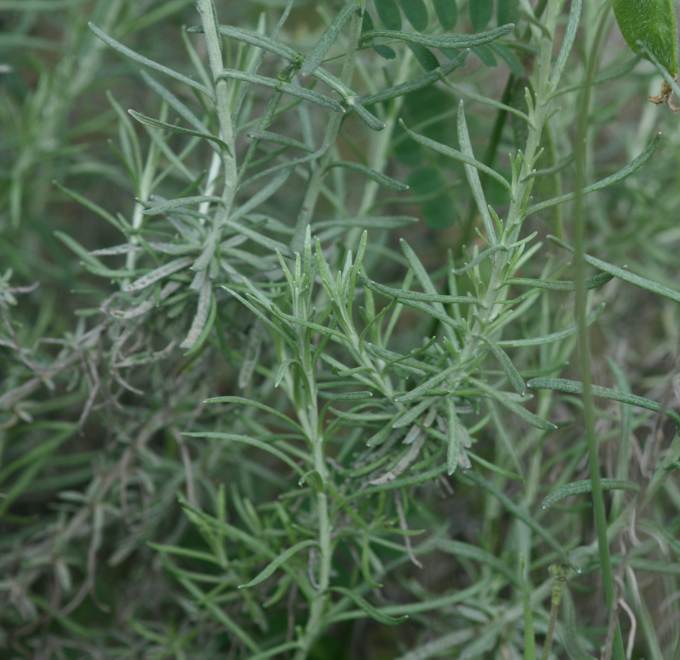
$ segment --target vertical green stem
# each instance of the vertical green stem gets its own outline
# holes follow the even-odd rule
[[[294,234],[291,244],[294,251],[301,251],[307,226],[309,225],[321,191],[322,181],[326,167],[330,162],[333,156],[332,148],[337,138],[344,117],[344,113],[336,113],[331,116],[326,128],[322,147],[327,151],[320,159],[308,183],[307,188],[297,220]],[[359,0],[359,11],[354,14],[350,22],[350,39],[341,74],[341,80],[349,87],[354,73],[356,52],[360,38],[365,4],[365,0]]]
[[[321,482],[316,498],[316,509],[318,525],[319,556],[318,581],[311,602],[306,626],[300,642],[300,647],[295,656],[296,660],[301,660],[307,657],[312,645],[322,631],[323,618],[328,598],[332,561],[332,527],[330,519],[327,492],[328,472],[324,452],[324,439],[320,429],[320,423],[318,407],[318,395],[312,354],[305,334],[303,333],[300,347],[301,355],[305,355],[305,364],[306,394],[309,398],[306,406],[298,411],[298,417],[312,447],[314,467]]]
[[[592,487],[592,500],[606,605],[611,616],[615,616],[615,588],[607,535],[608,524],[601,480],[601,470],[599,458],[599,443],[595,431],[595,409],[592,390],[589,337],[587,321],[587,293],[585,281],[585,211],[583,190],[586,176],[586,149],[593,84],[597,68],[599,52],[605,37],[608,14],[606,10],[600,15],[587,65],[584,85],[578,101],[577,116],[577,130],[575,152],[576,165],[574,215],[575,276],[576,284],[576,312],[578,332],[578,361],[583,390],[582,394],[585,430],[588,447],[590,472]],[[620,629],[617,623],[614,634],[614,657],[621,660],[626,658]]]
[[[204,33],[209,63],[215,87],[215,100],[221,138],[229,148],[230,153],[225,150],[222,158],[224,170],[224,189],[223,193],[224,209],[223,213],[228,214],[232,206],[235,194],[237,181],[237,168],[235,154],[235,144],[230,105],[229,91],[227,81],[219,77],[224,69],[221,47],[221,40],[218,30],[218,21],[212,0],[198,0],[197,8],[200,15]]]

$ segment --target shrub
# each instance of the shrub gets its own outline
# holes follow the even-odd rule
[[[0,395],[3,634],[8,657],[342,658],[347,657],[672,657],[677,650],[678,465],[676,262],[676,118],[645,103],[644,86],[662,75],[669,91],[677,87],[663,63],[643,64],[618,39],[608,2],[401,0],[245,3],[111,0],[0,0],[9,29],[0,41],[7,53],[0,113],[9,137],[2,148],[1,253],[8,268],[0,281],[3,390]]]

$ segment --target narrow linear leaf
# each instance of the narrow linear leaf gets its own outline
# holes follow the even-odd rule
[[[595,397],[611,400],[661,413],[665,413],[676,420],[680,420],[680,416],[673,412],[665,408],[659,403],[650,399],[614,389],[596,385],[592,385],[592,392]],[[527,386],[531,389],[544,389],[562,392],[564,393],[581,395],[583,390],[582,384],[580,381],[558,378],[535,378],[528,381]]]
[[[168,105],[171,108],[197,131],[202,134],[210,133],[204,123],[191,111],[189,107],[167,88],[145,71],[143,69],[140,73],[142,78],[148,86],[162,98]]]
[[[395,179],[362,164],[348,161],[336,161],[327,166],[326,171],[335,168],[341,168],[346,169],[360,173],[379,184],[385,187],[398,192],[404,192],[409,190],[409,186]]]
[[[570,496],[588,493],[592,492],[592,480],[579,480],[563,485],[554,490],[545,497],[540,506],[541,510],[547,510],[553,506],[558,502]],[[630,481],[605,478],[601,480],[601,486],[603,490],[626,490],[639,493],[640,485]]]
[[[304,474],[304,470],[287,455],[277,447],[271,444],[258,439],[243,435],[223,432],[213,432],[203,431],[201,432],[185,432],[181,435],[191,437],[217,439],[222,441],[240,443],[259,449],[272,455],[288,465],[292,469],[301,476]]]
[[[343,595],[348,598],[353,602],[365,613],[371,618],[385,625],[397,625],[407,619],[407,615],[396,617],[386,614],[363,598],[354,591],[343,587],[333,587],[332,590]]]
[[[514,25],[508,24],[488,31],[470,35],[459,34],[434,36],[388,30],[367,32],[364,36],[365,40],[371,42],[376,41],[402,41],[408,43],[413,43],[428,47],[442,49],[456,49],[471,48],[492,42],[512,32]]]
[[[473,167],[495,180],[508,190],[511,191],[511,185],[503,176],[499,174],[492,168],[471,156],[446,145],[419,134],[408,128],[404,122],[400,121],[402,128],[418,143],[434,151],[457,161]]]
[[[672,289],[662,284],[636,274],[627,270],[586,254],[584,255],[585,261],[596,268],[630,284],[667,298],[676,302],[680,303],[680,291]],[[572,248],[562,241],[550,235],[549,239],[558,244],[562,247],[573,252]]]
[[[482,186],[477,167],[466,163],[464,167],[467,179],[478,209],[483,221],[488,241],[492,246],[498,243],[493,221],[488,206]],[[459,105],[457,126],[458,132],[458,138],[462,152],[469,159],[477,163],[474,155],[465,117],[464,106],[464,102],[461,100]]]
[[[234,396],[221,396],[217,397],[212,397],[202,402],[205,404],[211,404],[228,403],[252,407],[272,415],[292,428],[297,431],[303,432],[302,427],[290,417],[279,411],[257,400]]]
[[[227,25],[220,25],[219,30],[220,34],[226,37],[234,39],[262,49],[288,60],[288,61],[302,63],[303,55],[291,47],[268,36],[254,31]],[[203,32],[202,27],[189,27],[187,32]]]
[[[136,120],[140,123],[149,127],[168,130],[175,133],[197,137],[207,140],[215,144],[221,149],[232,155],[230,147],[222,140],[218,137],[211,134],[189,129],[151,117],[138,112],[132,109],[128,109],[128,113]]]
[[[501,340],[497,342],[499,346],[506,347],[519,347],[538,346],[563,340],[577,333],[578,329],[576,323],[566,329],[546,335],[521,339],[515,339]],[[603,302],[588,314],[586,321],[587,327],[600,318],[607,304]]]
[[[329,97],[312,90],[283,81],[255,74],[232,69],[225,69],[219,74],[219,78],[232,79],[267,87],[290,95],[340,113],[346,112],[340,103]]]
[[[195,352],[205,340],[214,320],[215,308],[215,302],[212,287],[212,283],[207,277],[202,285],[200,290],[195,314],[191,326],[187,335],[180,345],[180,348],[185,349],[190,353]]]
[[[523,397],[526,393],[526,385],[521,375],[505,351],[494,341],[486,337],[482,337],[483,341],[488,345],[492,353],[505,372],[513,388]]]
[[[525,287],[562,291],[574,291],[576,287],[576,282],[568,280],[548,280],[528,278],[511,278],[505,282],[506,285],[527,286]],[[598,274],[586,280],[585,284],[587,289],[596,289],[611,281],[613,275],[606,273],[598,273]]]
[[[494,496],[512,514],[540,536],[546,543],[562,557],[566,564],[571,565],[566,554],[564,545],[556,539],[548,530],[537,522],[525,508],[517,504],[503,492],[497,488],[494,483],[485,479],[480,475],[473,471],[468,471],[463,473],[459,473],[459,480],[464,481],[471,482],[477,486],[482,488]]]
[[[583,0],[574,0],[571,4],[569,19],[558,57],[553,68],[551,76],[551,83],[556,88],[561,78],[568,59],[571,53],[578,31],[581,20],[582,8]]]
[[[469,448],[472,444],[472,440],[465,426],[461,424],[456,413],[454,404],[452,399],[448,396],[447,401],[447,472],[449,476],[454,474],[459,465],[468,470],[471,466],[469,459],[466,454],[465,449]]]
[[[284,171],[282,172],[254,194],[230,216],[230,220],[233,222],[245,216],[263,204],[275,194],[284,184],[290,175],[290,171]]]
[[[128,292],[140,291],[157,282],[171,275],[188,267],[193,261],[192,257],[183,257],[171,261],[155,269],[135,280],[122,286],[123,291]]]
[[[449,62],[423,74],[410,81],[388,88],[376,93],[360,97],[359,101],[365,105],[371,105],[382,102],[410,94],[442,80],[450,73],[463,65],[469,52],[467,49],[459,53]]]
[[[250,139],[269,142],[283,146],[299,149],[312,154],[315,150],[302,142],[291,137],[267,131],[252,131],[247,134]]]
[[[178,209],[186,209],[192,206],[205,203],[210,204],[220,204],[224,202],[221,197],[201,195],[199,196],[181,197],[149,205],[143,211],[144,215],[154,216],[163,214]]]
[[[317,545],[316,540],[304,540],[288,548],[267,565],[258,575],[248,582],[238,587],[240,589],[245,589],[254,587],[263,582],[276,572],[276,570],[290,560],[296,554],[305,548]]]
[[[257,643],[230,617],[226,613],[223,608],[217,605],[187,577],[178,577],[178,580],[192,596],[198,605],[203,605],[220,624],[236,638],[240,640],[242,644],[248,648],[251,654],[256,654],[259,650]]]
[[[91,272],[102,277],[108,277],[112,279],[118,279],[129,276],[129,272],[121,270],[114,270],[107,267],[70,236],[60,231],[56,231],[55,236],[77,255],[82,261],[84,267]]]
[[[515,414],[532,426],[541,430],[556,430],[557,426],[550,422],[532,413],[523,406],[510,398],[507,394],[497,390],[483,382],[473,378],[467,379],[491,398],[497,401],[501,405]]]
[[[349,97],[347,100],[348,108],[352,111],[372,130],[380,131],[385,128],[385,123],[368,110],[354,97]]]
[[[661,133],[657,133],[647,146],[644,151],[625,167],[611,175],[584,188],[583,195],[590,194],[604,189],[627,178],[636,172],[652,158],[661,140]],[[571,192],[545,201],[532,206],[527,209],[526,216],[545,210],[557,206],[575,199],[576,193]]]
[[[479,299],[469,296],[455,296],[444,294],[416,292],[389,287],[368,279],[364,279],[366,286],[386,296],[402,300],[409,300],[421,302],[432,303],[436,302],[444,304],[450,304],[457,303],[482,305]]]
[[[85,197],[76,191],[70,189],[57,181],[53,181],[53,183],[59,190],[72,199],[105,220],[120,231],[123,231],[123,225],[118,219],[105,209],[99,205]]]
[[[337,14],[321,37],[317,43],[305,59],[301,69],[301,74],[308,77],[322,62],[327,53],[336,41],[340,33],[353,14],[359,9],[354,0],[350,0],[342,10]]]
[[[404,403],[415,400],[427,395],[459,369],[459,366],[451,366],[436,374],[411,390],[397,397],[397,401],[400,403]]]
[[[212,99],[212,92],[202,84],[186,76],[148,58],[134,51],[111,37],[93,23],[88,24],[93,33],[108,45],[122,55],[147,67],[153,69],[170,77],[199,91]]]

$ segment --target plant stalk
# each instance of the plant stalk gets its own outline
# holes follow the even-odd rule
[[[578,119],[575,155],[576,174],[575,178],[574,229],[576,302],[578,361],[583,390],[582,394],[584,422],[589,455],[589,463],[592,486],[592,500],[606,605],[611,617],[616,615],[616,600],[614,580],[607,535],[608,523],[601,480],[601,470],[599,458],[599,443],[595,430],[595,409],[593,397],[589,334],[587,320],[587,293],[585,279],[585,208],[583,191],[586,181],[586,147],[593,86],[597,69],[599,52],[605,38],[608,13],[606,9],[600,15],[587,65],[584,84],[579,98],[577,115]],[[625,654],[620,628],[617,622],[614,631],[614,657],[618,660],[624,660]]]

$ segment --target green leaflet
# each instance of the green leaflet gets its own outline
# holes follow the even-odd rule
[[[484,29],[488,24],[492,18],[494,5],[493,0],[475,0],[469,3],[469,9],[470,17],[474,30],[478,32]]]
[[[458,19],[458,10],[456,0],[433,0],[433,5],[439,21],[444,30],[449,30],[454,28]]]
[[[423,0],[398,0],[404,13],[413,27],[417,30],[422,32],[427,29],[428,21],[428,15],[427,8]]]
[[[380,20],[385,27],[390,30],[400,30],[402,23],[400,10],[395,0],[374,0],[374,1]]]
[[[649,50],[664,67],[675,77],[678,72],[678,58],[676,13],[673,0],[613,0],[613,8],[616,19],[623,37],[634,52],[646,57],[645,48]]]

